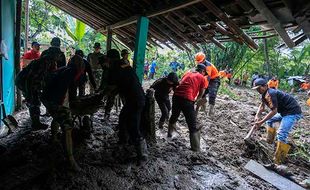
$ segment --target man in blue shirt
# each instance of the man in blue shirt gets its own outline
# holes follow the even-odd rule
[[[172,62],[170,62],[169,67],[171,68],[172,72],[177,72],[180,67],[180,63],[178,63],[176,59]]]
[[[152,79],[154,79],[154,75],[156,74],[156,69],[157,67],[156,60],[154,57],[150,67],[150,74],[149,78]]]
[[[272,124],[276,122],[281,122],[279,128],[277,132],[277,146],[274,158],[275,164],[281,164],[285,159],[290,147],[287,143],[287,138],[289,134],[293,128],[295,124],[302,116],[301,108],[298,103],[294,98],[294,97],[279,90],[268,88],[267,82],[268,81],[262,78],[257,78],[254,82],[252,89],[256,89],[262,96],[262,101],[255,117],[255,125],[259,128],[265,121],[267,124],[267,142],[273,143],[276,132],[276,130]],[[259,117],[264,110],[265,106],[269,107],[271,110],[265,117],[261,118]]]

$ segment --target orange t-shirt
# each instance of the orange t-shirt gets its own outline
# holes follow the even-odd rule
[[[307,105],[310,106],[310,97],[307,101]]]
[[[279,81],[277,80],[269,80],[268,82],[268,86],[269,88],[273,88],[278,89]]]
[[[209,79],[214,79],[218,77],[219,77],[219,73],[216,67],[211,63],[207,61],[206,60],[204,64],[206,65],[206,71],[208,74]]]
[[[220,71],[219,72],[219,77],[221,78],[225,78],[226,76],[226,71],[224,70]]]
[[[309,90],[310,88],[310,83],[309,82],[305,82],[301,84],[301,88],[304,90]]]

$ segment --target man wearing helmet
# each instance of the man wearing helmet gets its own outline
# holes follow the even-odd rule
[[[217,69],[213,64],[206,60],[206,55],[202,52],[200,52],[195,55],[195,60],[197,64],[204,64],[206,67],[206,72],[208,75],[206,76],[209,82],[209,85],[207,90],[206,91],[204,97],[208,92],[209,96],[209,104],[210,106],[208,115],[210,116],[214,115],[214,107],[218,89],[220,85],[219,73]]]

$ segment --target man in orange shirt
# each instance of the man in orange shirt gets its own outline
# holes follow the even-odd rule
[[[210,106],[208,115],[211,116],[215,115],[214,114],[214,107],[218,89],[220,85],[220,82],[219,73],[217,69],[213,64],[206,60],[206,56],[204,53],[200,52],[195,55],[195,61],[199,64],[203,64],[206,66],[207,78],[209,82],[209,86],[205,94],[209,93],[209,106]]]
[[[272,79],[268,81],[268,88],[278,89],[279,82],[276,77],[272,77]]]
[[[21,69],[25,68],[32,60],[37,59],[40,57],[40,44],[37,42],[32,42],[32,49],[24,54],[24,55],[22,59],[21,66],[20,64],[21,68]]]

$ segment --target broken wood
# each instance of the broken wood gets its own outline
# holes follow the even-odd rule
[[[295,183],[280,175],[272,171],[268,170],[262,165],[253,160],[251,160],[246,164],[245,169],[246,169],[251,172],[255,175],[271,184],[275,187],[281,190],[305,190],[305,189]]]

